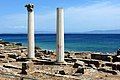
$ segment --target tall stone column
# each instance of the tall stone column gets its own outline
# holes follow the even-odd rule
[[[34,50],[35,46],[34,35],[34,9],[33,11],[34,5],[32,4],[28,4],[24,7],[27,7],[28,15],[28,58],[35,58],[35,54]]]
[[[57,8],[57,31],[56,36],[57,34],[56,41],[57,42],[56,46],[57,60],[57,62],[62,63],[64,62],[64,12],[63,8]]]

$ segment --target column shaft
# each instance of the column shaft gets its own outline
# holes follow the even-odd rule
[[[35,56],[34,50],[35,46],[34,37],[34,11],[30,12],[28,12],[28,57],[30,58],[34,58]]]
[[[57,62],[64,62],[64,10],[61,8],[57,8],[57,32],[56,36],[57,34],[56,43],[57,41],[56,48],[57,58]]]

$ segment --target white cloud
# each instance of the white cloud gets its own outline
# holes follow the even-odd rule
[[[22,32],[26,32],[26,26],[25,28],[26,24],[27,20],[26,22],[27,19],[25,18],[28,17],[24,14],[10,14],[8,15],[1,16],[0,21],[0,27],[1,25],[0,29],[0,33],[11,33]]]
[[[26,22],[26,18],[25,14],[9,14],[11,15],[6,15],[1,17],[0,22],[1,22],[0,25],[1,26],[8,28],[18,28],[16,27],[21,28],[22,26],[22,29],[24,25],[25,27]]]
[[[67,9],[66,12],[66,27],[67,25],[66,29],[69,33],[70,30],[70,32],[74,30],[75,32],[79,32],[84,31],[98,29],[115,29],[120,28],[120,22],[119,24],[120,18],[120,6],[116,5],[118,6],[114,5],[108,3],[110,2],[105,2],[103,3],[102,3],[91,5],[84,7],[72,7]]]

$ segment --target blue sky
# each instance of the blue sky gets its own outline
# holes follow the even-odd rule
[[[89,31],[94,30],[105,30],[120,29],[120,0],[1,0],[0,3],[0,33],[26,33],[27,31],[27,11],[24,5],[28,3],[33,3],[35,6],[35,30],[36,32],[45,33],[52,33],[56,31],[56,8],[59,7],[63,7],[65,11],[65,33],[76,33]]]

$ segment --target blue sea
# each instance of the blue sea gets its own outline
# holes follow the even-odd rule
[[[120,49],[120,34],[65,34],[65,50],[68,51],[68,50],[71,51],[86,51],[101,52],[105,52],[103,53],[110,52],[115,52],[119,47]],[[36,45],[43,49],[54,50],[55,50],[56,46],[56,35],[54,34],[36,34],[35,37]],[[6,41],[13,42],[18,42],[23,43],[23,45],[27,46],[27,34],[0,34],[0,38]]]

